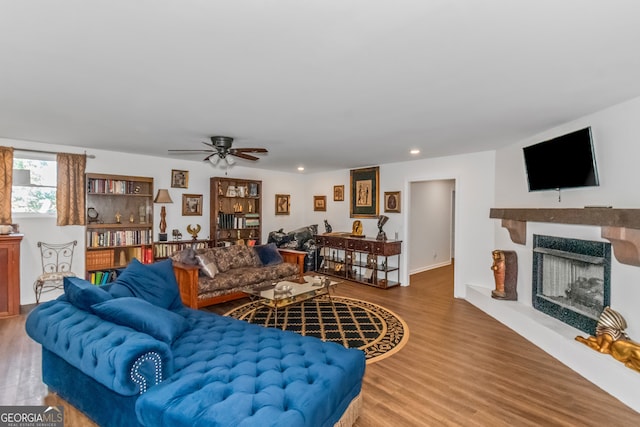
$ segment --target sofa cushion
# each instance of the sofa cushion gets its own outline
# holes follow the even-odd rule
[[[105,301],[91,306],[92,310],[101,318],[110,322],[129,327],[140,332],[150,335],[157,339],[170,344],[185,331],[188,325],[186,320],[180,315],[165,309],[159,307],[139,298],[131,297],[123,297]]]
[[[214,255],[215,261],[219,271],[224,272],[234,269],[248,267],[253,267],[261,265],[260,260],[253,248],[243,245],[233,245],[231,246],[210,249]]]
[[[266,266],[279,264],[283,262],[283,259],[277,248],[275,243],[271,243],[264,245],[258,245],[254,247],[254,248],[258,255],[262,264]]]
[[[172,260],[168,259],[152,264],[143,264],[134,258],[111,286],[109,291],[111,295],[117,298],[124,297],[137,297],[145,300],[159,307],[174,310],[182,306],[179,290],[172,264]]]
[[[215,252],[211,251],[207,251],[203,253],[196,255],[196,259],[199,265],[201,270],[207,277],[214,278],[219,271],[217,265],[215,261]]]
[[[112,295],[98,286],[78,277],[65,277],[63,282],[64,292],[65,290],[66,300],[81,310],[91,311],[91,305],[112,299]]]

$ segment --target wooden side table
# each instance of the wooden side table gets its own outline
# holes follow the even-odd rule
[[[0,235],[0,318],[5,318],[19,315],[20,311],[20,243],[23,238],[23,234],[10,234],[8,235]]]

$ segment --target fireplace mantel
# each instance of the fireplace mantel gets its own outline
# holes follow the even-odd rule
[[[640,266],[640,209],[621,209],[591,207],[587,208],[491,208],[489,217],[502,220],[502,227],[508,229],[512,242],[524,245],[526,241],[526,222],[560,223],[565,224],[601,226],[601,237],[611,241],[616,259],[621,263]]]

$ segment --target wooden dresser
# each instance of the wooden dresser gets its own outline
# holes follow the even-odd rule
[[[20,314],[20,245],[23,235],[21,234],[12,234],[8,235],[0,235],[0,318],[12,317]]]

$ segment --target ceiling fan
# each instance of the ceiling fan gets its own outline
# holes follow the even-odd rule
[[[175,149],[167,151],[173,154],[191,154],[195,153],[208,154],[202,161],[209,161],[215,165],[222,159],[229,165],[236,163],[231,156],[233,156],[253,161],[259,160],[259,157],[247,153],[268,153],[268,150],[264,148],[231,148],[234,140],[234,138],[225,136],[214,136],[209,139],[211,139],[211,143],[202,141],[202,143],[208,147],[207,149],[193,150]]]

